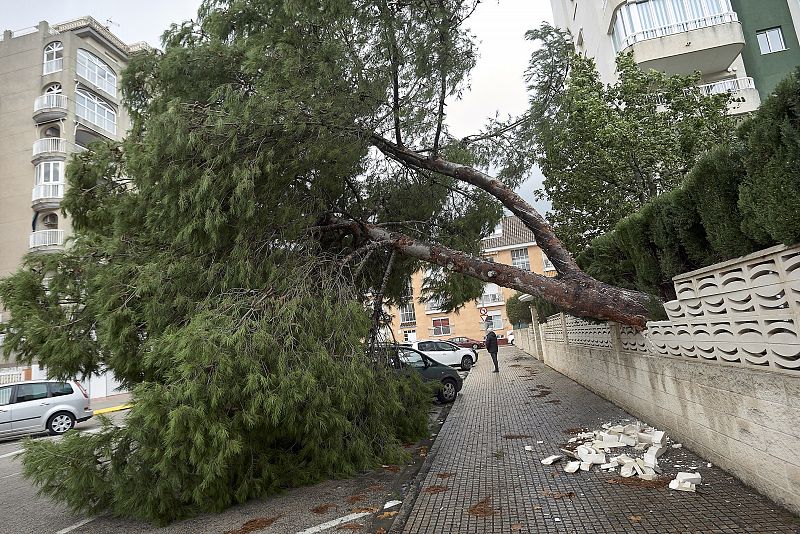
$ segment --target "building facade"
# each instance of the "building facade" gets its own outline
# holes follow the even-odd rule
[[[65,165],[71,153],[85,150],[91,142],[104,139],[121,140],[129,126],[129,119],[121,103],[120,78],[131,53],[147,48],[146,44],[127,45],[90,16],[52,26],[43,20],[33,31],[15,33],[7,30],[0,41],[0,278],[8,275],[19,267],[23,256],[29,252],[43,253],[61,249],[70,233],[70,222],[59,210],[65,190]]]
[[[796,29],[800,20],[800,3],[795,0],[622,0],[551,0],[556,27],[571,31],[577,51],[595,59],[602,82],[612,83],[616,80],[615,59],[618,53],[629,52],[643,69],[653,69],[672,74],[690,74],[698,70],[702,77],[701,89],[709,94],[729,92],[735,96],[729,111],[736,114],[754,111],[775,86],[800,60]]]
[[[476,301],[468,303],[457,312],[442,312],[435,301],[420,302],[426,272],[418,271],[412,276],[409,286],[409,302],[399,307],[388,310],[392,317],[391,333],[398,342],[422,339],[447,339],[455,337],[465,337],[482,340],[487,326],[491,326],[500,337],[506,337],[513,326],[509,323],[505,308],[506,299],[516,294],[516,290],[500,287],[495,284],[485,284],[483,296]],[[514,266],[544,275],[555,275],[556,271],[536,243],[532,232],[515,216],[505,217],[491,235],[481,241],[481,255],[490,261]]]

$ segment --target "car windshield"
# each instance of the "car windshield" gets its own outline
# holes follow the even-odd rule
[[[399,359],[403,364],[418,368],[425,368],[425,363],[422,357],[419,353],[409,350],[405,350],[401,348],[398,352]]]

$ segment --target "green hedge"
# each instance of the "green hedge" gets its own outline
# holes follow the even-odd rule
[[[671,279],[676,275],[780,243],[791,244],[800,241],[800,67],[777,86],[774,94],[764,102],[760,109],[740,126],[736,141],[716,147],[700,158],[681,186],[658,197],[638,211],[619,222],[613,231],[597,238],[577,258],[578,263],[589,275],[615,285],[642,290],[666,300],[675,298]]]

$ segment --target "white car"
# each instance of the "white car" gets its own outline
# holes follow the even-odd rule
[[[437,362],[446,365],[459,367],[463,370],[469,370],[478,360],[477,352],[471,349],[459,347],[452,343],[441,340],[418,340],[406,344],[430,357]]]

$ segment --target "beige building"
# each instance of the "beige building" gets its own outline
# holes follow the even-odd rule
[[[392,317],[391,328],[394,338],[398,341],[412,341],[418,339],[449,339],[455,337],[466,337],[480,340],[484,338],[486,326],[492,326],[500,337],[506,337],[512,326],[508,320],[505,308],[506,299],[516,294],[514,290],[487,283],[484,287],[484,293],[479,300],[468,303],[456,312],[445,313],[440,310],[436,302],[420,303],[425,272],[419,271],[412,276],[410,283],[410,298],[407,304],[388,310]],[[538,273],[556,275],[555,270],[536,243],[532,232],[515,216],[504,217],[491,236],[484,239],[481,244],[482,256],[494,262],[515,266]]]
[[[5,31],[0,42],[0,277],[4,277],[16,270],[26,252],[45,252],[61,249],[70,233],[70,221],[59,211],[65,188],[65,164],[71,154],[83,150],[93,141],[105,139],[120,140],[129,127],[129,119],[121,103],[120,78],[131,53],[147,48],[146,44],[127,45],[90,16],[52,26],[43,20],[30,32]]]
[[[638,65],[644,69],[653,69],[672,74],[689,74],[699,71],[702,76],[701,90],[709,94],[729,92],[734,94],[735,100],[730,107],[731,114],[747,113],[757,109],[761,101],[754,77],[748,75],[742,54],[747,42],[739,16],[729,0],[551,0],[556,27],[571,31],[577,51],[595,59],[602,82],[613,83],[616,79],[615,60],[618,53],[631,52]],[[752,41],[765,37],[754,32]]]

